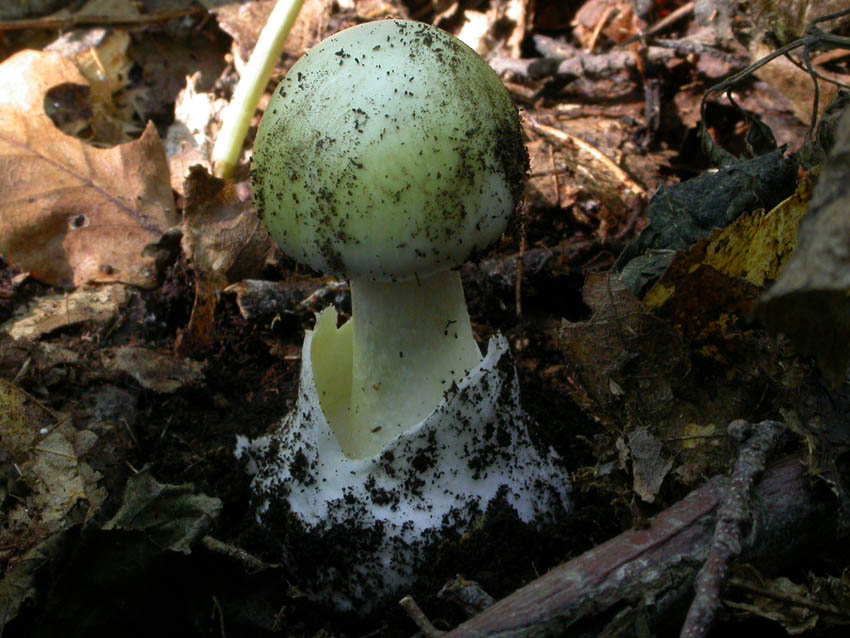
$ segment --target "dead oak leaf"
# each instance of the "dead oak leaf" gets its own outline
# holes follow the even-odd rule
[[[121,282],[150,289],[158,283],[154,258],[141,256],[146,245],[156,242],[165,230],[177,223],[165,154],[155,128],[150,123],[139,140],[108,149],[97,149],[59,131],[44,111],[45,94],[52,87],[65,83],[88,85],[73,64],[56,54],[23,50],[0,65],[0,193],[0,254],[17,267],[30,272],[37,279],[51,285],[70,287],[90,283]]]

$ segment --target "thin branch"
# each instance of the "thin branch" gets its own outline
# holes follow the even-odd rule
[[[169,10],[140,15],[129,19],[125,17],[105,15],[94,15],[88,14],[82,15],[48,16],[41,18],[0,21],[0,31],[7,31],[31,29],[67,29],[85,26],[101,26],[105,25],[131,27],[167,21],[175,18],[206,13],[206,8],[196,6],[187,8]]]
[[[679,638],[704,638],[708,634],[720,605],[720,592],[727,575],[730,561],[739,555],[745,543],[743,537],[746,525],[752,518],[751,493],[756,479],[763,471],[768,457],[785,429],[781,423],[769,421],[753,424],[741,420],[730,423],[728,430],[731,436],[741,442],[741,448],[734,466],[729,486],[722,498],[708,556],[695,581],[696,596],[692,602]]]
[[[626,173],[620,166],[596,147],[580,138],[556,128],[538,123],[530,114],[524,113],[524,119],[535,132],[548,139],[560,144],[573,146],[588,153],[605,166],[625,188],[640,196],[646,195],[646,190]]]

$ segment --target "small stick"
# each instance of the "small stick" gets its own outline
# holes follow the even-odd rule
[[[728,572],[730,560],[740,554],[744,544],[743,537],[746,523],[751,519],[751,493],[756,479],[764,470],[768,456],[775,446],[784,428],[781,423],[767,420],[753,425],[740,419],[729,424],[728,433],[742,444],[734,466],[730,483],[722,499],[707,559],[697,575],[694,584],[696,592],[680,634],[680,638],[704,638],[708,634],[720,605],[720,591]]]
[[[412,597],[408,595],[399,600],[399,604],[406,613],[417,626],[426,638],[437,638],[443,635],[445,632],[438,629],[433,625]]]
[[[695,2],[691,1],[686,3],[657,22],[643,32],[626,40],[617,46],[624,46],[640,40],[648,36],[661,32],[679,20],[689,15],[694,10]]]
[[[76,14],[64,16],[49,16],[38,18],[7,20],[0,21],[0,32],[5,31],[33,29],[68,29],[85,26],[99,26],[106,25],[118,27],[133,27],[138,25],[169,21],[176,18],[204,13],[207,11],[202,7],[192,7],[168,10],[135,16],[130,18],[119,16],[86,14],[82,15]]]
[[[587,48],[587,52],[592,52],[594,49],[599,36],[602,30],[608,22],[611,16],[616,10],[614,6],[608,6],[605,10],[595,26],[593,30],[591,38]]]
[[[524,112],[524,118],[529,124],[532,130],[551,141],[566,145],[571,145],[588,153],[608,168],[614,175],[627,189],[640,196],[646,195],[646,190],[634,180],[610,158],[597,148],[580,138],[553,127],[538,123],[535,119]]]

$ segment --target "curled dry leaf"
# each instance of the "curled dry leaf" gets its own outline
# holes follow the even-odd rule
[[[182,249],[195,274],[195,300],[189,324],[178,345],[180,354],[197,354],[210,345],[212,338],[212,323],[219,294],[229,283],[257,276],[261,270],[271,246],[269,235],[262,225],[251,204],[250,188],[247,183],[231,183],[211,176],[199,165],[191,169],[185,187],[187,199],[183,225]]]
[[[154,258],[141,256],[145,246],[154,242],[177,221],[164,152],[155,128],[150,123],[139,140],[108,149],[96,149],[58,130],[44,112],[45,94],[51,87],[65,83],[87,86],[87,82],[72,63],[57,55],[23,50],[0,65],[0,190],[5,194],[0,204],[0,253],[17,267],[30,272],[34,278],[51,285],[71,287],[89,283],[121,282],[150,289],[158,283]]]

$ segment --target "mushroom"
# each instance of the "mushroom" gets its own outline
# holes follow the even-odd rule
[[[324,590],[340,607],[360,607],[410,581],[428,539],[436,541],[440,529],[462,532],[498,498],[526,523],[539,522],[567,504],[568,485],[551,452],[534,448],[520,404],[515,371],[505,339],[497,335],[483,358],[473,335],[459,274],[455,268],[499,239],[519,203],[528,162],[516,111],[500,79],[481,58],[459,40],[428,24],[388,19],[345,29],[314,47],[291,68],[269,102],[257,134],[251,172],[255,206],[271,234],[287,255],[317,270],[351,278],[352,318],[338,329],[335,310],[325,310],[305,338],[298,404],[276,433],[252,442],[241,437],[238,450],[251,456],[261,519],[271,520],[282,505],[312,540],[344,526],[353,540],[340,564],[314,570],[317,593]]]
[[[257,134],[251,172],[257,208],[271,234],[287,254],[317,270],[351,278],[353,359],[351,399],[344,405],[326,398],[322,407],[345,452],[352,458],[368,457],[431,412],[447,390],[483,359],[473,336],[458,272],[451,270],[499,239],[521,196],[527,160],[516,111],[497,75],[470,49],[444,32],[422,23],[388,20],[343,30],[311,50],[294,65],[273,95]]]

